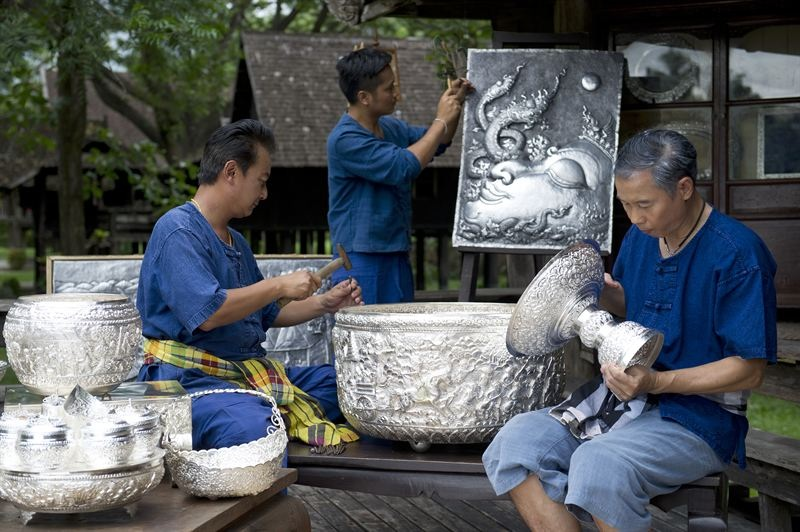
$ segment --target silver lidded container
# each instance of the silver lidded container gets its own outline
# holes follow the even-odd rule
[[[115,413],[120,419],[124,419],[132,426],[133,432],[134,446],[130,460],[136,462],[150,457],[154,455],[158,447],[161,440],[162,432],[159,413],[148,408],[140,409],[130,406],[119,410]]]
[[[0,416],[0,468],[7,467],[15,467],[19,465],[16,448],[19,431],[27,425],[29,420],[29,416],[22,414],[13,414],[9,412],[3,412]]]
[[[81,437],[80,446],[83,460],[90,469],[99,469],[120,466],[128,463],[133,452],[135,444],[133,426],[124,420],[109,418],[99,418],[88,421],[81,429]]]
[[[24,296],[17,299],[9,310],[3,332],[7,348],[8,359],[19,381],[30,390],[41,395],[67,395],[77,383],[91,393],[102,393],[117,387],[130,372],[141,343],[141,319],[135,306],[124,296],[116,294],[90,293],[59,293]]]
[[[19,462],[25,469],[36,471],[43,471],[60,469],[67,463],[74,446],[74,437],[72,431],[62,420],[45,418],[38,416],[31,419],[27,425],[19,430],[15,446]]]

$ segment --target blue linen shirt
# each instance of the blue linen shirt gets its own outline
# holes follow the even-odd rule
[[[664,332],[664,346],[653,367],[659,371],[693,367],[738,355],[745,359],[765,358],[770,364],[776,361],[777,332],[776,327],[775,261],[763,241],[751,230],[736,220],[713,210],[707,222],[681,252],[669,258],[661,258],[657,239],[646,235],[633,225],[626,235],[613,269],[613,275],[625,288],[627,319]],[[747,417],[724,410],[716,401],[695,395],[662,394],[658,396],[661,416],[679,423],[705,440],[725,462],[730,462],[735,453],[741,465],[744,461],[744,441],[748,428]]]
[[[422,170],[420,163],[407,147],[417,142],[426,132],[427,128],[410,125],[391,116],[380,117],[379,124],[384,135],[381,140],[345,113],[329,135],[327,143],[329,200],[328,219],[332,242],[342,244],[346,251],[367,253],[408,251],[410,247],[412,205],[411,200],[412,183]],[[436,155],[443,153],[447,146],[440,145]]]
[[[261,344],[266,338],[265,330],[269,328],[279,313],[279,307],[273,303],[234,323],[205,332],[197,328],[221,307],[227,296],[228,289],[248,286],[263,279],[253,254],[245,238],[239,233],[229,228],[233,241],[233,248],[222,242],[207,221],[193,205],[187,203],[171,210],[161,217],[154,227],[143,258],[137,295],[137,307],[141,315],[144,336],[148,338],[173,340],[208,351],[218,357],[236,361],[263,356],[267,354]]]

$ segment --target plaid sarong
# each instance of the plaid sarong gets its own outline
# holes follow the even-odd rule
[[[162,362],[186,369],[199,369],[209,375],[217,377],[241,388],[250,388],[266,393],[274,398],[287,424],[287,432],[290,438],[298,439],[313,446],[330,446],[357,440],[358,434],[345,425],[334,424],[325,417],[324,411],[318,401],[290,382],[281,363],[275,360],[264,358],[255,358],[242,361],[228,361],[217,357],[205,351],[171,340],[144,339],[145,364]]]

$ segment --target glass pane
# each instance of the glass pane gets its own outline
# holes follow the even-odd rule
[[[711,99],[712,57],[712,40],[681,33],[659,33],[642,35],[627,35],[623,34],[618,36],[616,49],[624,54],[626,60],[625,85],[630,94],[635,100],[651,103],[663,103],[687,101],[707,101]]]
[[[711,120],[711,108],[704,108],[678,109],[659,109],[635,111],[622,111],[620,120],[619,143],[621,144],[636,133],[644,129],[669,129],[677,131],[686,136],[695,147],[698,153],[698,181],[710,181],[712,177],[711,171],[712,151]]]
[[[792,97],[800,96],[800,25],[788,25],[761,28],[750,32],[741,37],[730,39],[729,66],[729,98],[735,100]]]
[[[729,167],[730,179],[767,179],[800,178],[800,104],[789,104],[785,105],[734,107],[730,108]]]

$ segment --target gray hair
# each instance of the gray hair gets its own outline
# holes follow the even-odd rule
[[[697,176],[697,153],[695,148],[687,138],[680,133],[670,130],[646,130],[636,134],[627,141],[619,151],[614,170],[615,177],[629,179],[633,173],[638,171],[649,170],[657,186],[663,189],[672,196],[677,191],[677,184],[680,179],[686,176],[690,177],[694,184]]]

